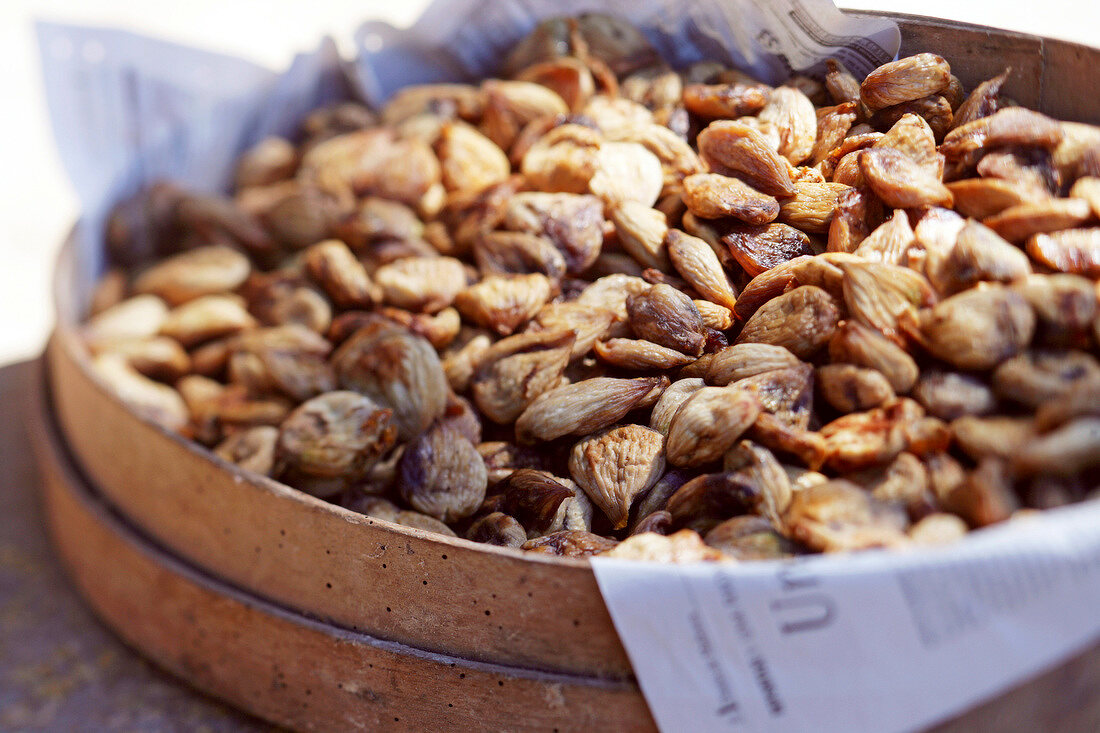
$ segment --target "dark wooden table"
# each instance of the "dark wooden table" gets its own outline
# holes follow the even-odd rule
[[[270,726],[227,707],[191,689],[138,656],[101,625],[71,587],[52,550],[43,523],[38,494],[38,479],[23,417],[34,380],[38,378],[35,361],[0,366],[0,616],[0,731],[170,731],[245,732],[273,730]]]

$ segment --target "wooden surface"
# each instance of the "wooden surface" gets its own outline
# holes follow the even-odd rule
[[[104,501],[91,492],[67,457],[44,403],[30,421],[42,476],[48,525],[63,562],[80,591],[104,621],[156,663],[238,707],[294,729],[332,731],[380,729],[418,731],[521,730],[587,731],[613,724],[618,731],[654,731],[653,721],[635,684],[490,665],[421,651],[321,623],[241,592],[172,557],[126,524]]]

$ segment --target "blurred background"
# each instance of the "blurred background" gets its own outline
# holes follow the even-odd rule
[[[0,365],[34,356],[41,348],[53,317],[48,296],[50,268],[57,247],[77,213],[76,202],[57,157],[43,97],[33,21],[41,19],[124,28],[198,47],[233,54],[277,69],[285,67],[295,52],[314,48],[323,35],[333,35],[344,50],[350,48],[351,33],[360,21],[373,16],[397,24],[412,23],[428,1],[328,0],[312,3],[288,0],[189,0],[185,3],[151,3],[146,0],[4,0],[0,5],[0,68],[7,70],[0,84],[4,110],[0,123]],[[1100,3],[1095,0],[1048,0],[1042,4],[988,0],[838,0],[841,8],[882,10],[955,19],[1100,45]]]

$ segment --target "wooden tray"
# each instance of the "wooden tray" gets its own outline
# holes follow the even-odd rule
[[[586,561],[532,556],[428,533],[350,512],[261,477],[247,475],[202,449],[135,416],[95,380],[75,330],[93,274],[71,243],[62,253],[55,281],[59,323],[47,351],[48,377],[60,433],[85,475],[109,503],[143,533],[175,555],[253,596],[352,632],[361,632],[425,652],[440,653],[475,661],[609,680],[630,681],[632,671]],[[968,88],[1011,64],[1016,70],[1007,92],[1020,102],[1066,119],[1100,119],[1100,51],[1064,42],[934,20],[902,17],[903,54],[932,49],[948,57]]]

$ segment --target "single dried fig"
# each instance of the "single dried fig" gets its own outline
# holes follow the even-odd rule
[[[635,497],[651,488],[664,472],[664,436],[655,430],[636,425],[626,425],[595,434],[577,443],[572,450],[569,461],[570,475],[592,500],[609,518],[616,529],[625,528],[631,505]]]
[[[397,489],[403,499],[419,511],[445,522],[452,522],[471,515],[479,508],[485,496],[487,481],[487,468],[475,447],[455,428],[446,424],[438,424],[425,431],[410,442],[402,456],[398,469]]]
[[[280,426],[277,450],[278,460],[287,469],[314,477],[352,480],[361,475],[369,466],[393,446],[396,435],[391,423],[392,411],[355,392],[335,391],[309,399],[292,412]]]

